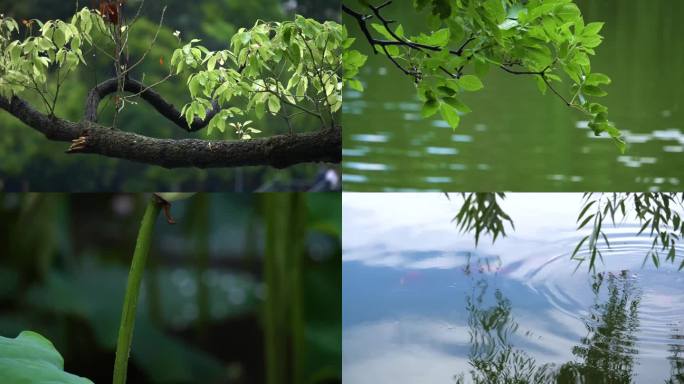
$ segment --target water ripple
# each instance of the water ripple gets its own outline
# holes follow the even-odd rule
[[[628,225],[618,228],[605,230],[612,246],[602,248],[604,264],[597,260],[597,271],[593,274],[586,274],[587,263],[580,265],[576,273],[568,273],[579,266],[570,257],[575,244],[581,239],[583,234],[568,234],[551,249],[535,249],[536,257],[526,256],[513,268],[507,268],[506,273],[520,279],[534,292],[539,295],[558,312],[569,318],[580,318],[592,337],[583,341],[589,344],[588,348],[607,353],[607,348],[619,348],[623,354],[638,354],[643,357],[664,358],[664,345],[670,345],[676,348],[684,348],[683,330],[684,326],[684,274],[677,271],[682,255],[673,264],[664,260],[665,255],[661,255],[661,266],[655,269],[650,259],[645,259],[651,249],[651,240],[648,235],[635,236],[638,225]],[[588,250],[582,250],[576,255],[580,258],[589,258]],[[684,255],[684,245],[677,245],[675,254]],[[621,322],[609,316],[621,316]]]

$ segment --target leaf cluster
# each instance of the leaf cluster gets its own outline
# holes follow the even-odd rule
[[[534,78],[541,93],[550,90],[568,106],[581,111],[590,122],[589,126],[597,136],[605,132],[612,137],[622,152],[626,148],[620,132],[607,117],[608,107],[593,100],[608,95],[602,87],[612,82],[607,75],[592,71],[590,58],[602,41],[601,30],[604,23],[596,22],[586,24],[580,10],[572,0],[413,0],[413,6],[419,11],[426,7],[431,10],[427,30],[422,32],[410,32],[401,24],[383,17],[382,11],[391,1],[375,6],[369,1],[362,1],[370,13],[362,14],[345,7],[345,11],[355,17],[375,51],[385,54],[391,62],[405,74],[414,79],[418,96],[423,104],[422,113],[424,117],[429,117],[439,112],[452,128],[458,128],[461,116],[471,111],[463,102],[464,93],[478,91],[484,87],[482,79],[494,67],[515,75],[526,75]]]
[[[665,256],[665,262],[676,263],[676,244],[684,235],[684,223],[682,217],[684,213],[684,194],[648,192],[644,193],[613,193],[609,195],[589,193],[585,195],[583,207],[578,216],[578,229],[582,229],[591,223],[591,233],[583,237],[576,246],[572,254],[572,258],[579,261],[578,268],[586,258],[576,256],[585,244],[589,255],[589,270],[595,270],[597,257],[603,260],[600,244],[602,242],[608,250],[611,246],[608,237],[603,230],[605,220],[610,219],[614,226],[617,219],[626,219],[632,211],[639,221],[641,226],[637,236],[648,231],[652,239],[651,246],[644,259],[644,264],[650,259],[657,268],[661,265],[661,256]],[[684,257],[679,266],[679,270],[684,269]]]
[[[505,193],[462,193],[464,201],[459,211],[452,221],[456,223],[459,229],[463,233],[474,233],[476,244],[477,244],[482,233],[493,236],[493,243],[500,236],[506,236],[505,226],[504,223],[507,222],[514,228],[514,223],[508,214],[506,214],[500,206],[498,199],[505,199]]]
[[[93,45],[93,36],[99,32],[107,34],[109,30],[100,16],[86,7],[73,16],[70,22],[59,20],[51,20],[44,23],[36,19],[21,21],[25,28],[21,29],[15,19],[4,17],[0,18],[0,76],[0,95],[9,98],[27,90],[39,92],[49,110],[53,113],[55,100],[48,100],[49,93],[47,86],[49,73],[54,73],[60,82],[80,64],[86,64],[83,54],[83,49]],[[25,36],[22,40],[15,36],[23,32]]]
[[[258,21],[250,29],[242,28],[231,38],[229,50],[212,51],[200,45],[197,39],[192,40],[174,52],[171,62],[172,69],[178,74],[189,69],[192,73],[188,76],[187,83],[192,101],[184,107],[182,112],[189,124],[196,117],[204,119],[213,102],[218,103],[223,109],[209,122],[208,131],[216,129],[224,133],[230,119],[253,111],[259,120],[267,115],[280,116],[289,122],[291,118],[299,114],[307,114],[317,117],[327,127],[335,124],[335,114],[342,106],[342,50],[352,45],[345,27],[332,21],[322,23],[297,15],[293,21],[277,22]]]

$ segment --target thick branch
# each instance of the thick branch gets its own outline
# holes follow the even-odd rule
[[[189,127],[184,117],[176,107],[166,101],[160,94],[136,80],[125,78],[124,83],[124,91],[137,94],[146,101],[162,115],[183,129],[189,132],[197,131],[205,127],[220,110],[219,106],[216,102],[212,102],[213,108],[207,111],[206,119],[196,118]],[[99,84],[89,92],[86,102],[84,120],[95,123],[97,120],[97,111],[99,104],[104,97],[110,94],[117,92],[117,78],[112,78]]]
[[[315,162],[328,162],[339,163],[341,159],[341,132],[339,128],[327,128],[315,132],[292,135],[281,135],[268,138],[243,141],[211,141],[196,139],[157,139],[105,127],[87,120],[77,123],[54,117],[50,117],[36,110],[22,99],[15,97],[10,100],[0,96],[0,108],[4,109],[26,124],[42,133],[49,139],[57,141],[80,141],[79,147],[69,153],[92,153],[170,168],[189,167],[206,168],[266,165],[278,168],[284,168],[298,163]]]

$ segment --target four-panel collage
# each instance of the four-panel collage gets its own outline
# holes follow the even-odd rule
[[[0,277],[0,384],[378,384],[623,384],[684,383],[684,65],[683,3],[570,0],[155,0],[0,0]]]

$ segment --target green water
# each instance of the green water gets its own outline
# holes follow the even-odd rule
[[[485,79],[485,90],[467,96],[465,101],[474,111],[461,120],[461,126],[454,132],[441,119],[422,119],[412,81],[401,74],[382,56],[371,57],[360,76],[366,88],[365,93],[347,92],[344,107],[344,189],[352,191],[391,190],[497,190],[530,191],[680,190],[684,163],[684,46],[680,38],[684,35],[684,3],[679,1],[630,2],[582,0],[578,3],[588,21],[605,21],[604,42],[593,61],[593,71],[608,73],[614,80],[604,101],[610,109],[611,118],[624,133],[629,144],[628,152],[622,155],[608,138],[595,138],[581,116],[551,95],[541,96],[532,79],[493,71]],[[418,27],[423,20],[398,3],[387,8],[388,16]],[[358,27],[347,17],[346,23],[351,33],[358,37]],[[356,48],[370,54],[366,41],[357,39]]]

